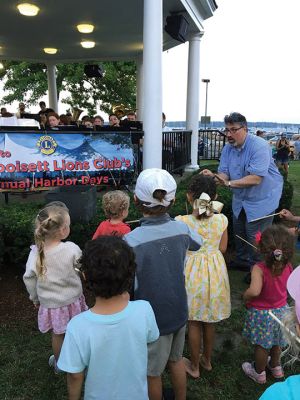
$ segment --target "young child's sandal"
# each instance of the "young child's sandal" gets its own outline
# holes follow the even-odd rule
[[[275,379],[279,379],[284,378],[284,373],[283,369],[281,365],[275,367],[271,367],[270,362],[270,357],[268,357],[268,361],[267,366],[268,370],[270,371],[272,375]]]

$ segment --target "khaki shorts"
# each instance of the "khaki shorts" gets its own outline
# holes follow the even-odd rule
[[[160,336],[158,340],[152,343],[148,344],[148,367],[147,376],[160,376],[163,372],[169,360],[175,362],[181,360],[182,357],[185,339],[185,326],[184,326],[174,333],[168,335]]]

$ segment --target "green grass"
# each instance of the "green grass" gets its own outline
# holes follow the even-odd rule
[[[300,178],[299,180],[300,174],[300,161],[296,160],[291,162],[289,168],[288,176],[288,180],[293,184],[294,190],[293,194],[292,211],[295,215],[300,215]],[[300,250],[296,249],[294,260],[294,264],[295,266],[300,264]]]
[[[38,332],[36,319],[26,322],[16,320],[13,324],[1,320],[0,327],[0,400],[63,400],[67,399],[65,375],[55,375],[48,366],[48,358],[51,353],[50,334],[43,335]],[[253,349],[251,345],[242,339],[241,333],[244,319],[245,310],[241,300],[241,295],[247,286],[243,282],[243,273],[236,271],[229,271],[233,311],[231,317],[227,320],[217,324],[216,347],[213,359],[213,372],[203,372],[200,379],[196,380],[188,379],[188,400],[254,400],[258,399],[266,387],[274,383],[274,379],[268,375],[267,385],[259,385],[245,377],[241,369],[241,362],[253,360]],[[289,179],[294,185],[293,211],[300,216],[300,161],[293,161],[289,169]],[[298,365],[294,372],[286,368],[286,375],[300,373],[300,369]],[[166,372],[163,378],[166,386],[170,385],[169,376]],[[298,250],[294,261],[300,263],[300,255]],[[187,348],[184,354],[188,356]]]
[[[288,180],[293,184],[294,188],[293,203],[292,210],[296,215],[300,215],[300,184],[299,180],[300,174],[300,162],[298,159],[297,161],[293,161],[290,163],[288,175]]]

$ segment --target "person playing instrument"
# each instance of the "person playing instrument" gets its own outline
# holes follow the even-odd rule
[[[120,127],[120,120],[116,114],[113,113],[109,115],[109,125],[112,127]]]

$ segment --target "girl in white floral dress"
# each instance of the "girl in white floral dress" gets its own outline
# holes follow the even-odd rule
[[[227,233],[228,220],[226,216],[220,213],[223,205],[219,202],[213,201],[216,197],[216,183],[212,177],[197,174],[192,180],[188,188],[187,198],[193,209],[192,215],[179,216],[175,218],[182,221],[203,238],[203,244],[198,252],[187,252],[185,272],[189,311],[188,334],[188,340],[191,360],[185,359],[186,371],[194,378],[198,378],[200,374],[199,364],[208,371],[212,370],[211,361],[215,332],[215,323],[228,318],[231,312],[229,279],[224,258],[222,254],[226,251],[228,238]],[[200,355],[202,339],[203,341],[203,354]]]

